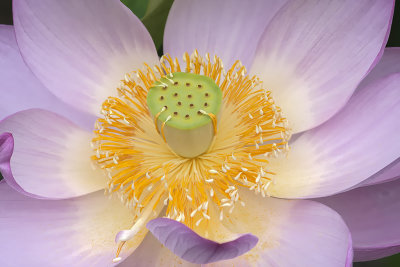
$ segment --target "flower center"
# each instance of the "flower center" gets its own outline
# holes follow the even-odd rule
[[[269,195],[269,188],[274,182],[274,174],[268,167],[269,158],[288,150],[289,131],[288,124],[279,107],[275,105],[270,93],[262,87],[262,82],[255,76],[247,76],[245,67],[238,60],[226,73],[221,60],[216,55],[212,61],[208,54],[203,58],[196,51],[191,55],[185,53],[183,58],[186,66],[183,71],[178,61],[167,55],[161,58],[160,64],[150,68],[147,64],[145,69],[126,74],[118,90],[119,97],[110,97],[103,103],[101,113],[105,116],[97,120],[92,143],[95,154],[92,158],[107,174],[109,178],[107,192],[117,194],[126,205],[130,207],[134,215],[133,227],[123,232],[117,239],[121,242],[119,252],[124,242],[132,238],[147,221],[159,215],[177,220],[200,232],[207,233],[208,226],[216,219],[223,221],[233,210],[237,203],[244,205],[239,194],[241,188],[254,191],[264,197]],[[163,210],[166,214],[159,214]]]
[[[183,157],[192,158],[199,156],[208,150],[210,146],[217,129],[217,115],[220,111],[222,100],[222,91],[211,78],[206,76],[198,74],[179,72],[170,73],[154,83],[147,93],[147,105],[155,121],[155,126],[162,136],[164,140],[175,153]]]

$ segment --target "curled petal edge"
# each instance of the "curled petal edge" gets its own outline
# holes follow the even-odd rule
[[[192,263],[199,264],[206,264],[223,260],[232,259],[245,253],[252,249],[258,242],[258,238],[251,234],[244,234],[237,238],[231,241],[223,243],[219,243],[202,237],[183,224],[171,219],[165,218],[157,218],[147,223],[147,227],[149,230],[161,243],[175,254],[185,260]]]

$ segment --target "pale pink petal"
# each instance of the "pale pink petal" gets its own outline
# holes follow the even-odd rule
[[[40,1],[32,0],[17,0],[13,2],[14,21],[17,40],[24,60],[43,84],[59,98],[81,110],[98,115],[102,103],[108,96],[116,94],[116,88],[126,73],[143,67],[144,61],[151,65],[159,62],[154,45],[149,34],[138,18],[125,6],[119,0],[44,0]]]
[[[391,74],[398,73],[400,72],[400,47],[386,47],[382,57],[378,63],[366,77],[362,81],[358,87],[359,90],[365,87],[371,83],[375,81]]]
[[[68,120],[52,112],[36,109],[18,112],[0,122],[0,132],[11,132],[14,139],[14,149],[10,164],[11,171],[2,173],[9,184],[22,193],[40,198],[49,198],[58,199],[74,197],[102,189],[106,184],[105,175],[98,170],[92,170],[90,157],[93,153],[90,145],[92,134],[81,129]]]
[[[394,5],[394,1],[383,0],[375,1],[309,1],[292,1],[280,9],[265,31],[256,50],[254,63],[251,68],[251,73],[259,75],[266,88],[272,91],[277,104],[287,116],[295,133],[315,127],[328,119],[344,106],[362,79],[380,58],[388,37]]]
[[[72,266],[76,267],[99,266],[112,266],[117,246],[114,241],[115,234],[122,228],[130,227],[133,217],[130,211],[119,200],[107,198],[101,191],[86,196],[68,200],[43,200],[33,199],[22,195],[12,189],[5,183],[0,183],[0,222],[1,250],[0,266]],[[138,244],[133,242],[126,245],[122,253],[124,258],[131,253]]]
[[[400,252],[400,230],[399,226],[400,214],[400,180],[390,182],[356,189],[343,193],[337,195],[319,199],[317,200],[336,210],[343,218],[351,231],[355,256],[356,261],[372,260]]]
[[[328,207],[314,201],[298,200],[287,200],[271,198],[264,199],[250,192],[246,193],[242,192],[240,195],[246,206],[236,205],[232,214],[226,213],[226,217],[223,222],[230,230],[243,232],[247,230],[259,238],[258,245],[247,253],[234,259],[215,263],[206,266],[333,266],[351,266],[352,258],[352,250],[351,237],[347,227],[339,215]]]
[[[400,129],[400,73],[388,76],[371,84],[362,90],[358,90],[343,110],[342,110],[326,123],[303,134],[294,142],[287,158],[272,159],[270,168],[276,172],[276,184],[271,185],[270,194],[274,196],[292,198],[321,197],[336,193],[341,192],[354,186],[381,170],[400,156],[400,140],[398,136]]]
[[[225,66],[228,67],[237,60],[241,60],[245,67],[249,67],[253,59],[255,50],[259,40],[266,26],[271,20],[276,13],[287,1],[259,0],[250,2],[238,0],[228,0],[218,1],[208,0],[196,1],[176,0],[174,3],[169,14],[164,34],[164,51],[180,59],[184,52],[192,53],[196,48],[201,55],[209,53],[212,58],[215,54],[221,57]]]
[[[53,111],[66,117],[86,128],[93,128],[94,118],[76,110],[70,106],[62,102],[46,89],[32,73],[25,64],[22,58],[17,45],[13,26],[5,25],[0,25],[0,96],[1,100],[0,111],[0,120],[11,114],[25,109],[34,108],[41,108]]]
[[[400,178],[400,158],[398,158],[390,164],[365,180],[359,184],[355,186],[357,187],[367,186],[371,185],[378,184],[395,180],[399,178]]]
[[[367,86],[372,83],[378,80],[395,73],[400,73],[400,47],[389,47],[385,49],[384,54],[379,62],[376,66],[360,84],[357,90],[363,90]],[[387,166],[359,184],[354,187],[364,186],[386,182],[397,179],[400,175],[400,159],[397,159]]]

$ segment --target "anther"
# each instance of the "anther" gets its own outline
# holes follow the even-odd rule
[[[200,84],[196,86],[199,88],[202,88],[202,85]]]
[[[185,116],[186,119],[189,119],[190,117],[189,113],[188,115],[187,113]]]
[[[190,83],[186,83],[186,86],[189,87],[190,85]]]
[[[176,116],[178,115],[178,112],[176,112],[172,113]]]
[[[208,105],[207,101],[206,103],[205,101],[204,106],[207,107]]]
[[[183,104],[180,102],[177,103],[179,107],[180,106]]]
[[[167,142],[165,137],[164,130],[165,124],[172,118],[171,115],[169,115],[166,120],[162,123],[161,132],[163,138],[165,142]]]
[[[168,80],[169,82],[173,84],[174,82],[174,81],[166,76],[164,78]]]
[[[189,95],[186,97],[191,98],[192,98],[192,95]]]
[[[189,105],[191,109],[192,108],[194,107],[194,104],[191,104]]]
[[[162,96],[161,95],[160,100],[164,100],[164,96]]]
[[[238,180],[240,177],[242,173],[243,172],[239,172],[234,178],[234,180]]]
[[[112,260],[114,263],[115,263],[119,262],[122,258],[121,257],[117,257]]]
[[[205,97],[208,97],[210,95],[207,93],[205,93]]]
[[[176,81],[174,83],[175,87],[176,86],[180,83]]]
[[[173,96],[176,97],[178,96],[178,93],[174,93]]]

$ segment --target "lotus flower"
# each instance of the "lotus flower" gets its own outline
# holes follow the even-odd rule
[[[138,19],[118,0],[14,0],[14,26],[0,26],[1,72],[0,169],[5,179],[0,182],[0,234],[2,242],[0,264],[4,266],[179,266],[350,266],[353,260],[366,260],[399,252],[400,232],[397,226],[399,175],[400,49],[384,49],[390,30],[394,1],[175,1],[169,14],[164,37],[164,56],[159,59],[150,35]]]

